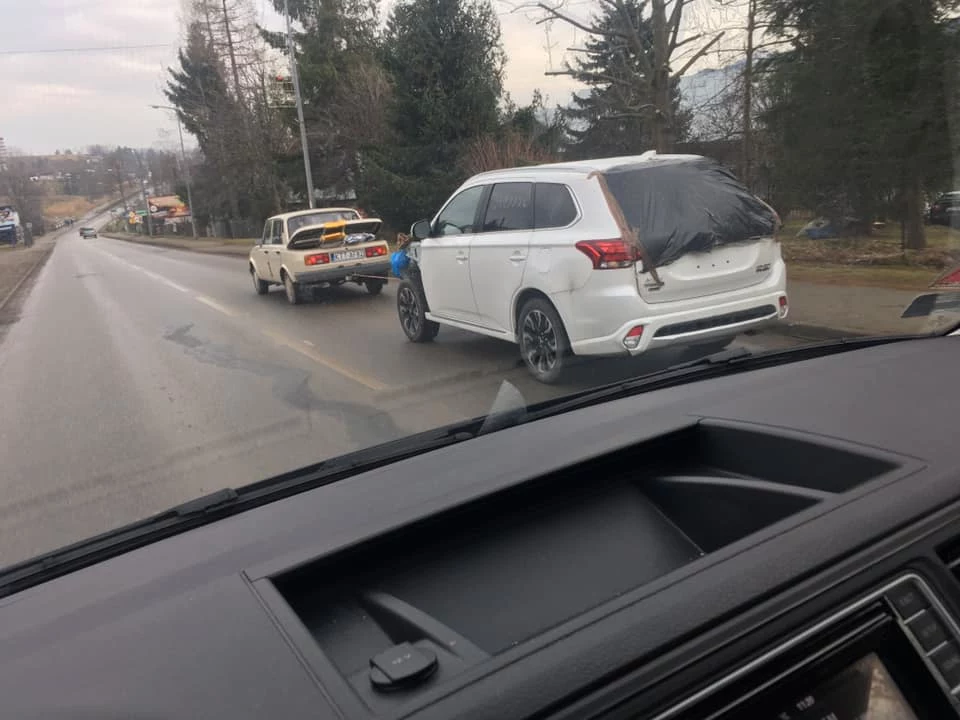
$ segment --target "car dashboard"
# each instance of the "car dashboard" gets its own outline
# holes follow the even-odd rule
[[[0,600],[0,687],[5,717],[458,718],[591,718],[833,720],[960,718],[960,451],[955,378],[960,362],[960,339],[949,337],[898,342],[656,390],[516,426],[377,468],[139,548]]]

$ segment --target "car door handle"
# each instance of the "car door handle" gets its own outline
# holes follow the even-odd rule
[[[467,254],[465,253],[459,253],[456,255],[456,259],[458,263],[464,263],[468,262],[469,258]]]
[[[524,254],[519,252],[515,252],[508,258],[512,262],[518,262],[525,261],[527,256]]]

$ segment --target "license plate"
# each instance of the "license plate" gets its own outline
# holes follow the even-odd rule
[[[350,251],[346,251],[331,253],[331,262],[344,262],[346,261],[363,259],[365,255],[364,251],[360,250],[352,250]]]

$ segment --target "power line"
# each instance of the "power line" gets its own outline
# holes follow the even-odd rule
[[[0,55],[22,55],[45,54],[74,53],[99,52],[121,51],[145,49],[174,47],[175,43],[160,43],[154,44],[119,46],[88,47],[72,48],[59,48],[20,50],[0,50]]]

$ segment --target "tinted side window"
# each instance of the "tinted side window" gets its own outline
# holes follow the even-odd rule
[[[262,235],[261,244],[269,244],[271,235],[272,221],[268,220],[265,224]]]
[[[526,230],[534,228],[532,203],[533,183],[501,183],[494,186],[490,195],[483,223],[483,232],[490,232],[514,230]]]
[[[485,189],[485,186],[475,186],[465,190],[452,199],[437,218],[434,228],[434,234],[438,236],[471,233],[475,232],[474,224],[478,206]]]
[[[275,220],[274,222],[272,238],[272,244],[282,244],[282,236],[283,220]]]
[[[564,185],[556,183],[537,183],[535,189],[535,206],[534,210],[535,224],[536,229],[564,227],[573,222],[577,214],[577,210],[568,188]]]

